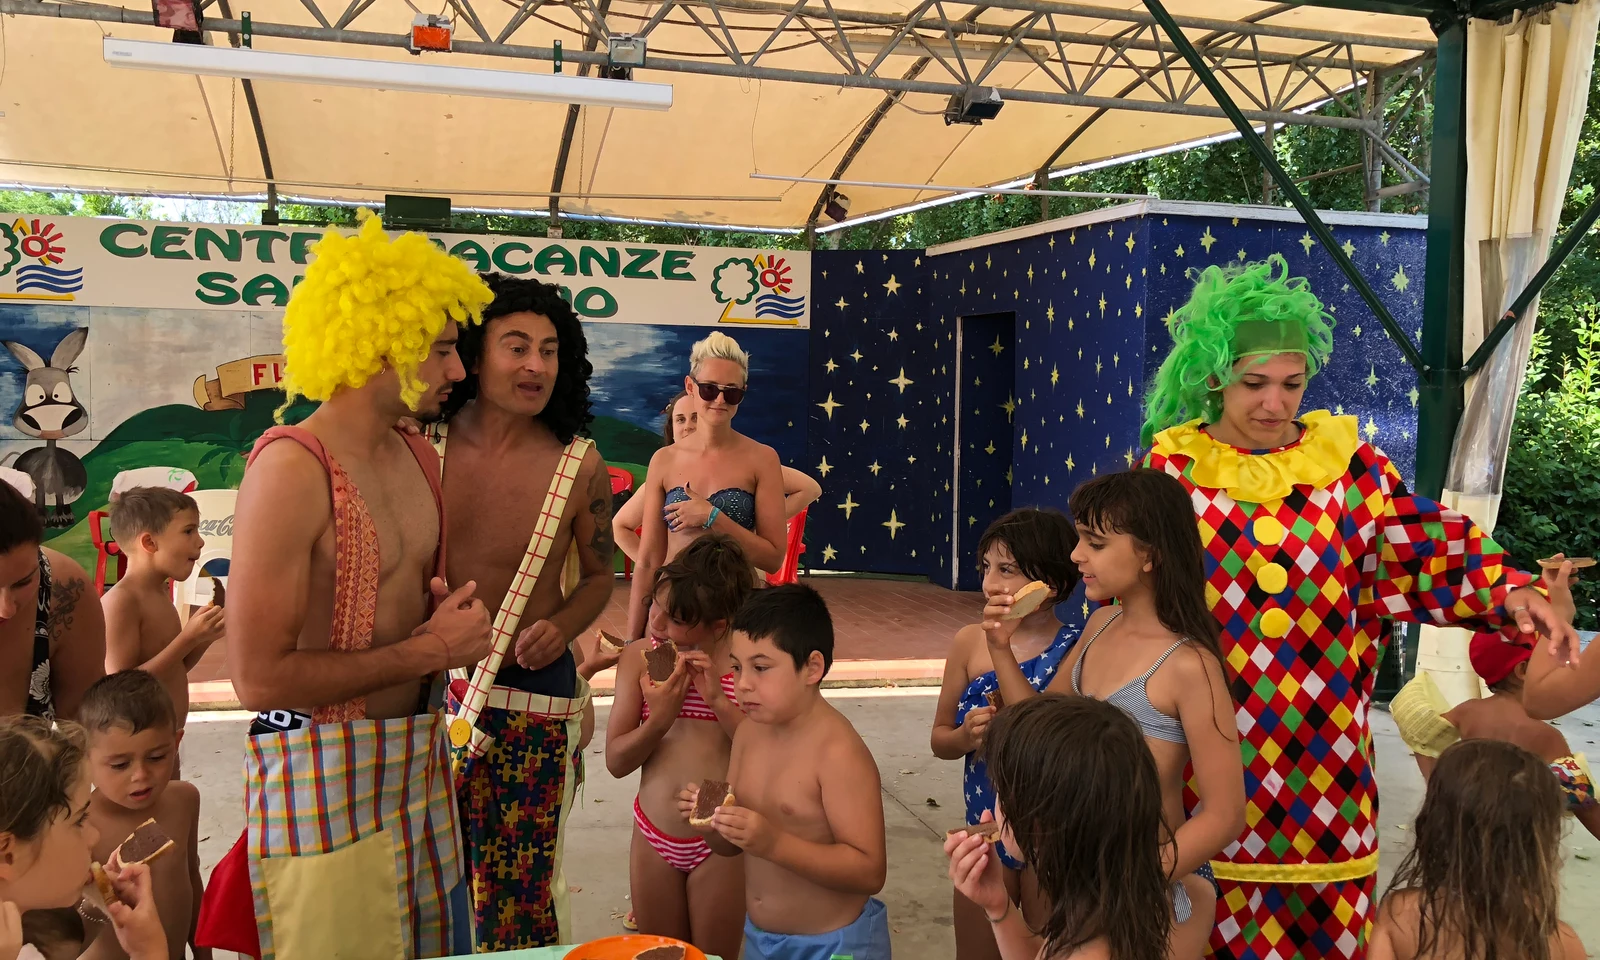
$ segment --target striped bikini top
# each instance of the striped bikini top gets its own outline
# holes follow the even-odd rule
[[[1146,737],[1171,743],[1186,744],[1186,738],[1181,721],[1157,710],[1149,701],[1146,687],[1147,681],[1182,644],[1182,639],[1172,645],[1142,676],[1133,679],[1103,700],[1127,712],[1139,726]],[[1079,695],[1085,695],[1080,687],[1083,664],[1094,641],[1121,613],[1120,608],[1089,638],[1073,668],[1071,681],[1073,692]]]
[[[696,688],[691,684],[678,715],[678,719],[690,719],[716,722],[718,717]],[[730,673],[721,677],[720,682],[725,697],[732,703],[737,705],[734,675]],[[641,722],[649,718],[650,710],[648,702],[641,700]]]

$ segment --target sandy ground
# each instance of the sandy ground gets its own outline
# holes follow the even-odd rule
[[[851,718],[877,759],[882,779],[890,862],[887,886],[880,896],[888,906],[896,955],[928,960],[948,960],[954,956],[950,888],[941,847],[944,830],[962,821],[961,763],[936,760],[929,751],[928,736],[937,692],[936,688],[829,690],[828,697]],[[622,932],[619,919],[628,909],[627,864],[634,779],[614,780],[605,772],[599,741],[591,746],[590,777],[570,824],[567,846],[568,877],[573,886],[574,923],[580,941]],[[243,821],[240,769],[246,720],[239,712],[191,714],[183,750],[183,769],[203,794],[200,853],[204,876],[237,838]],[[1373,713],[1381,797],[1381,890],[1410,843],[1409,825],[1422,797],[1422,781],[1387,712]],[[1567,830],[1563,915],[1578,931],[1593,957],[1600,949],[1600,842],[1572,823]],[[1594,706],[1559,723],[1573,748],[1600,758],[1600,706]],[[609,701],[601,702],[598,728],[603,734]]]

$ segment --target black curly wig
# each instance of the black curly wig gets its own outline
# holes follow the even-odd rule
[[[547,317],[554,326],[558,339],[558,375],[547,405],[538,417],[564,445],[580,434],[586,435],[592,419],[589,382],[593,367],[587,356],[587,343],[580,321],[572,307],[560,294],[558,286],[536,280],[510,277],[497,273],[486,273],[481,276],[493,292],[493,301],[484,309],[482,323],[462,327],[457,349],[468,376],[452,390],[442,409],[442,419],[449,422],[477,393],[477,378],[473,371],[481,358],[487,329],[495,319],[517,313],[534,313]]]

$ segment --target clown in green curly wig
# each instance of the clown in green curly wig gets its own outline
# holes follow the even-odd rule
[[[1308,381],[1327,363],[1332,351],[1332,318],[1311,290],[1305,277],[1289,277],[1287,262],[1275,253],[1264,261],[1234,267],[1209,266],[1199,273],[1192,297],[1167,320],[1174,345],[1147,392],[1141,443],[1148,446],[1161,430],[1197,419],[1213,424],[1221,416],[1221,390],[1241,377],[1240,360],[1263,362],[1274,355],[1299,354],[1305,357]]]
[[[387,368],[398,374],[401,400],[413,411],[429,387],[416,374],[448,322],[476,323],[493,296],[485,283],[462,261],[451,256],[421,233],[407,233],[390,240],[376,215],[361,210],[362,225],[356,235],[345,235],[331,229],[310,249],[314,257],[288,303],[283,324],[283,341],[287,363],[284,380],[288,403],[298,396],[325,402],[340,388],[359,389]]]

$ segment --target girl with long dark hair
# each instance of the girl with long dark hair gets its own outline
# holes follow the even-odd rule
[[[958,892],[982,909],[990,922],[1002,960],[1064,960],[1068,959],[1153,960],[1167,955],[1174,928],[1166,865],[1173,842],[1163,820],[1163,791],[1154,761],[1136,724],[1117,707],[1085,697],[1045,694],[1002,709],[990,726],[984,753],[996,795],[992,819],[999,823],[1001,842],[1029,862],[1049,911],[1035,932],[1024,920],[1009,896],[998,849],[978,836],[959,831],[945,840],[950,876]]]
[[[1400,866],[1378,911],[1369,952],[1370,960],[1582,960],[1587,952],[1574,931],[1559,919],[1562,814],[1565,806],[1560,788],[1541,759],[1514,744],[1489,740],[1464,740],[1441,753],[1414,825],[1414,845]]]
[[[1083,636],[1047,689],[1102,699],[1127,711],[1142,731],[1159,773],[1165,821],[1174,841],[1164,854],[1164,868],[1171,881],[1172,959],[1199,958],[1210,934],[1217,897],[1209,860],[1236,839],[1244,821],[1244,784],[1234,705],[1223,672],[1217,623],[1207,607],[1201,545],[1190,500],[1177,480],[1153,470],[1137,469],[1101,477],[1078,487],[1069,501],[1079,540],[1073,553],[1088,599],[1109,604],[1092,613]],[[1007,703],[1032,696],[1031,689],[1007,680],[1017,668],[1008,660],[1009,636],[1017,622],[1006,620],[1012,597],[991,596],[984,612],[985,628]],[[1193,816],[1185,815],[1185,770],[1193,763],[1193,787],[1200,801]]]

